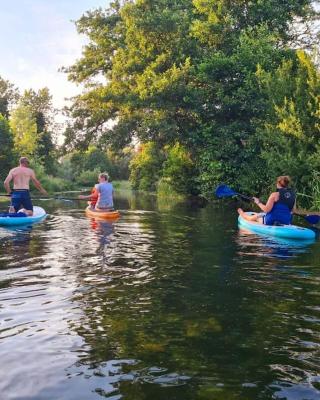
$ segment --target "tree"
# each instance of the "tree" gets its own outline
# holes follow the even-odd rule
[[[0,114],[7,118],[9,117],[9,108],[15,103],[16,103],[19,97],[18,91],[14,86],[13,84],[6,80],[0,77]]]
[[[22,155],[33,157],[35,153],[37,145],[37,126],[35,118],[32,115],[32,111],[29,106],[21,104],[12,111],[10,119],[10,126],[12,130],[14,138],[14,145],[16,152]]]
[[[130,181],[134,189],[139,190],[150,190],[155,191],[161,168],[163,161],[163,156],[161,153],[160,149],[156,146],[154,142],[148,142],[141,145],[137,150],[130,163],[130,168],[131,172],[130,177]]]
[[[269,102],[265,92],[259,90],[257,71],[258,65],[268,72],[276,71],[283,61],[295,59],[295,52],[286,45],[295,39],[290,28],[297,17],[305,19],[314,14],[311,0],[291,0],[283,3],[273,0],[253,2],[218,0],[152,0],[114,2],[109,10],[97,10],[82,17],[77,24],[79,32],[89,35],[89,43],[85,48],[82,58],[67,70],[70,80],[86,84],[84,93],[76,98],[70,113],[75,119],[73,129],[69,131],[68,141],[76,146],[99,142],[121,148],[137,137],[143,144],[152,142],[156,149],[179,142],[191,155],[196,165],[194,172],[201,174],[198,178],[202,192],[211,192],[214,185],[222,180],[250,189],[254,186],[262,185],[266,167],[264,160],[256,157],[256,136],[261,125],[261,116],[267,117]],[[255,165],[260,169],[256,172],[251,168]],[[108,120],[113,120],[115,125],[108,125]]]
[[[0,176],[1,180],[4,179],[7,173],[13,166],[15,159],[15,155],[13,151],[13,135],[10,129],[9,123],[5,117],[0,114],[0,150],[1,148],[0,155]]]
[[[186,115],[181,103],[184,103],[184,88],[190,66],[189,56],[196,52],[195,42],[189,34],[189,28],[192,15],[192,5],[190,1],[140,1],[136,3],[127,2],[122,8],[117,2],[107,11],[100,10],[87,14],[78,21],[78,31],[89,35],[91,42],[85,49],[83,58],[76,64],[68,69],[69,78],[77,82],[87,83],[88,90],[81,96],[77,98],[71,110],[79,136],[74,138],[74,142],[91,140],[102,134],[109,143],[118,147],[124,147],[135,136],[147,141],[153,138],[164,143],[173,141],[180,131],[179,122],[186,118],[192,120],[192,115]],[[105,84],[89,85],[98,74],[103,76]],[[111,128],[105,124],[111,118],[117,123]]]
[[[259,120],[257,135],[254,139],[259,145],[261,150],[261,156],[267,166],[270,175],[276,176],[284,173],[294,176],[299,192],[312,193],[315,178],[320,172],[320,80],[320,73],[311,57],[303,51],[298,51],[295,58],[291,60],[283,60],[282,64],[273,72],[267,72],[260,66],[257,72],[261,90],[267,101],[266,116]]]
[[[45,87],[46,88],[39,89],[38,92],[34,91],[33,89],[25,90],[23,94],[20,99],[20,103],[28,107],[32,110],[32,114],[36,121],[37,125],[37,132],[40,133],[50,129],[53,123],[54,111],[52,103],[52,97],[50,94],[49,89]]]
[[[53,120],[55,111],[52,104],[52,97],[49,92],[49,88],[43,88],[36,92],[31,89],[24,92],[20,99],[20,104],[25,107],[31,112],[31,117],[36,121],[36,144],[33,156],[44,166],[46,173],[51,173],[55,171],[55,148],[52,137]]]

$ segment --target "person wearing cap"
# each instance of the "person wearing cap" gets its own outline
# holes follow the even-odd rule
[[[47,191],[43,188],[41,184],[37,179],[35,173],[29,166],[29,160],[25,157],[21,157],[19,161],[19,166],[14,168],[10,170],[4,182],[4,186],[6,190],[9,195],[11,194],[11,206],[13,206],[15,212],[17,212],[23,208],[25,213],[30,216],[34,215],[33,214],[33,207],[30,195],[29,188],[29,183],[31,179],[35,186],[42,194],[47,195]],[[13,180],[13,189],[11,192],[10,183]]]

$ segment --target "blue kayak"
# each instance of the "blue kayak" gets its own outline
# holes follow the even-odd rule
[[[249,221],[245,219],[239,215],[238,219],[238,223],[239,227],[245,228],[251,231],[259,234],[277,237],[284,238],[299,240],[307,240],[314,239],[316,235],[314,231],[310,229],[301,227],[294,225],[265,225],[258,222],[253,221]],[[246,212],[247,215],[255,215],[258,213],[250,212]],[[260,213],[259,215],[264,215]]]
[[[3,226],[9,226],[26,225],[35,223],[39,222],[44,219],[47,215],[44,209],[40,207],[36,206],[35,205],[33,212],[33,216],[16,217],[4,216],[0,216],[0,225]]]

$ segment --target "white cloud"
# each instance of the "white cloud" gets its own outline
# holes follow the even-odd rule
[[[59,68],[70,66],[81,57],[82,48],[85,43],[85,38],[77,33],[75,25],[70,18],[78,19],[86,9],[76,12],[77,7],[71,7],[71,2],[66,1],[61,3],[56,1],[24,0],[23,4],[29,15],[20,15],[18,9],[16,13],[5,10],[6,20],[12,22],[5,27],[0,28],[0,33],[2,37],[6,34],[12,42],[10,48],[5,49],[5,43],[0,44],[1,53],[9,55],[2,61],[0,67],[0,76],[9,80],[22,90],[32,88],[36,90],[43,87],[48,87],[53,97],[54,105],[59,108],[63,107],[65,98],[69,98],[80,92],[80,87],[68,81],[67,74],[59,72]],[[92,8],[94,0],[87,0],[88,8]],[[27,19],[29,23],[22,23]],[[72,15],[69,14],[72,9]]]
[[[74,0],[21,0],[18,7],[14,4],[7,1],[1,11],[2,21],[0,25],[0,53],[6,55],[0,62],[0,76],[10,81],[22,91],[29,89],[38,90],[47,86],[53,98],[53,106],[61,110],[66,104],[66,99],[72,97],[81,92],[81,87],[69,81],[66,74],[58,71],[62,67],[67,67],[75,63],[81,56],[82,49],[86,41],[85,37],[78,34],[73,20],[78,20],[86,10],[94,8],[107,6],[108,1],[90,0],[78,0],[75,4]],[[65,121],[60,114],[57,120],[59,122]]]

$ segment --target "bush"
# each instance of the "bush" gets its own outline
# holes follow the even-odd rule
[[[180,200],[184,197],[182,194],[177,192],[171,182],[166,178],[162,177],[158,182],[157,187],[157,194],[159,197],[168,198],[175,198]]]
[[[162,174],[165,179],[166,183],[170,185],[176,193],[190,193],[194,194],[196,191],[194,176],[194,164],[190,154],[184,146],[178,143],[174,145],[165,147],[166,156],[166,160],[163,164]]]
[[[58,165],[57,168],[57,176],[62,179],[70,182],[74,181],[76,175],[72,165],[70,157],[64,157]]]
[[[98,179],[98,176],[100,172],[100,170],[96,169],[92,170],[88,170],[82,171],[78,177],[76,177],[76,182],[81,186],[90,186],[90,187],[97,183]]]
[[[162,161],[163,157],[161,153],[154,142],[148,142],[141,145],[136,153],[133,157],[130,163],[130,181],[133,189],[139,190],[154,191],[156,188],[157,182],[159,178],[159,173],[161,169]]]
[[[49,192],[54,192],[72,190],[75,186],[73,181],[63,179],[59,177],[55,177],[47,174],[46,173],[43,166],[33,161],[32,163],[31,161],[31,166],[34,170],[36,174],[37,179],[41,182],[42,186]]]

